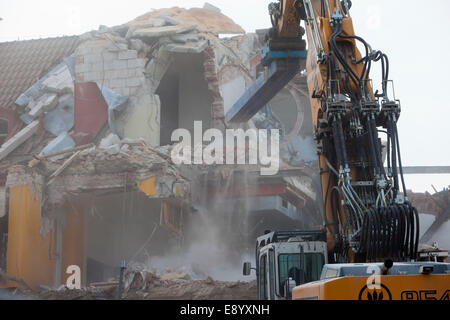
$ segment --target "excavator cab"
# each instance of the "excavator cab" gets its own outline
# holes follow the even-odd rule
[[[243,273],[247,276],[250,275],[251,269],[256,270],[258,293],[259,300],[282,300],[291,298],[294,287],[319,280],[323,267],[327,262],[327,256],[326,231],[278,231],[276,232],[268,232],[257,239],[256,247],[256,267],[252,268],[249,262],[244,263]]]

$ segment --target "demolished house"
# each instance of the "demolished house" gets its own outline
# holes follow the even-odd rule
[[[224,116],[261,72],[261,53],[265,32],[248,33],[218,10],[208,5],[203,8],[184,9],[180,8],[154,10],[122,25],[106,27],[79,36],[0,43],[0,124],[2,143],[0,150],[0,269],[5,276],[0,278],[0,287],[17,286],[18,278],[32,288],[43,286],[58,287],[67,282],[69,266],[80,266],[83,286],[118,278],[120,261],[174,269],[183,264],[193,276],[209,276],[231,261],[241,262],[242,255],[253,251],[255,238],[268,229],[320,228],[322,224],[317,158],[309,108],[305,74],[301,73],[243,128],[279,128],[282,133],[281,155],[283,162],[277,175],[264,177],[256,170],[227,166],[177,166],[171,160],[172,132],[180,127],[193,131],[194,121],[202,121],[203,128],[229,129]],[[184,261],[166,259],[173,252]],[[190,259],[179,252],[192,253]],[[193,249],[191,243],[204,243]],[[198,251],[206,257],[198,260]]]

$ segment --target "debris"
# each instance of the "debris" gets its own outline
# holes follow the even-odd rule
[[[58,137],[53,140],[41,151],[40,156],[51,154],[73,148],[76,145],[74,141],[70,135],[66,132],[62,133]]]
[[[113,133],[117,134],[118,130],[115,123],[115,111],[120,111],[124,107],[128,100],[128,97],[119,94],[107,88],[103,87],[99,84],[99,88],[108,106],[108,123],[110,128]],[[131,51],[134,52],[136,55],[136,51]],[[120,53],[119,58],[120,60]]]
[[[62,151],[50,154],[43,155],[38,157],[38,160],[43,160],[48,159],[62,155],[78,151],[93,148],[95,147],[95,145],[91,143],[92,144],[89,144],[77,147],[70,149],[62,150]]]
[[[164,19],[165,23],[165,25],[171,26],[175,26],[179,25],[179,22],[171,17],[167,15],[166,16],[162,16],[159,18]]]
[[[24,287],[24,288],[28,290],[33,291],[32,289],[23,279],[17,278],[13,276],[7,274],[1,270],[0,271],[0,280],[8,281],[12,281],[17,283]]]
[[[196,29],[198,25],[192,25],[183,27],[174,26],[170,26],[155,28],[141,28],[134,31],[133,37],[149,39],[154,38],[173,35],[178,34],[187,33],[192,31]]]
[[[205,9],[212,11],[212,12],[221,13],[221,10],[217,7],[211,4],[206,2],[203,7]]]
[[[171,279],[165,280],[162,278],[172,278],[164,275],[158,276],[148,272],[133,271],[126,273],[124,281],[125,292],[124,297],[125,300],[165,300],[169,299],[174,300],[253,300],[257,299],[257,288],[256,281],[250,282],[224,282],[211,280]],[[118,281],[112,281],[103,283],[93,284],[88,288],[81,290],[73,290],[59,291],[49,289],[38,292],[40,299],[61,300],[68,300],[81,299],[85,300],[102,299],[116,299],[117,293]]]
[[[38,131],[39,127],[39,120],[35,120],[2,145],[0,149],[0,160],[2,160],[6,157],[13,151],[27,140]]]
[[[81,152],[82,151],[79,151],[74,154],[61,165],[61,167],[56,170],[48,179],[50,181],[46,184],[48,185],[52,184],[52,183],[56,177],[64,171],[72,162]]]
[[[219,9],[210,5],[206,5],[207,8],[197,8],[185,9],[176,7],[168,9],[153,10],[129,22],[128,25],[143,28],[150,23],[152,19],[164,16],[169,16],[178,22],[180,27],[181,26],[197,25],[198,30],[210,33],[223,34],[244,34],[245,32],[242,28],[226,16],[218,11]]]
[[[37,100],[44,94],[44,90],[42,85],[44,81],[50,77],[58,70],[59,70],[66,65],[64,62],[57,66],[53,69],[43,77],[40,79],[32,86],[19,96],[15,102],[18,105],[24,108],[33,100]]]
[[[30,117],[34,119],[39,116],[42,112],[46,111],[50,111],[54,109],[58,104],[58,98],[57,94],[46,93],[36,101],[32,101],[27,107],[31,109],[29,113],[28,113]]]
[[[66,94],[59,98],[59,103],[57,107],[52,111],[47,113],[44,117],[43,125],[46,130],[57,136],[65,132],[68,132],[74,125],[74,99],[72,94]]]
[[[183,45],[175,44],[170,44],[165,47],[167,51],[177,53],[200,53],[204,51],[204,50],[208,45],[207,41],[201,41],[203,42],[196,43],[192,43]]]
[[[183,34],[181,35],[175,35],[170,37],[171,40],[175,42],[182,43],[193,41],[195,42],[200,40],[200,36],[193,34]]]
[[[110,155],[116,155],[120,153],[121,151],[120,145],[116,144],[114,145],[112,145],[106,148],[106,152]]]
[[[162,275],[161,274],[160,279],[164,281],[185,280],[191,280],[191,278],[188,274],[184,273],[168,273],[166,274]]]
[[[119,281],[111,281],[107,282],[100,282],[92,283],[91,282],[90,287],[104,287],[113,286],[117,286],[119,285]]]
[[[67,65],[65,65],[55,72],[47,79],[42,82],[42,86],[44,90],[60,94],[67,93],[73,93],[74,87],[72,75]]]
[[[111,133],[105,138],[101,140],[99,147],[101,149],[107,149],[112,146],[117,145],[121,146],[121,141],[119,137],[115,134]]]

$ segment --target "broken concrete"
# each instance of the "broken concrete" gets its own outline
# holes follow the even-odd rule
[[[35,120],[23,129],[20,131],[13,137],[1,146],[0,151],[0,160],[3,160],[5,158],[12,152],[31,137],[33,135],[38,131],[40,123],[39,120]]]
[[[208,45],[207,41],[203,41],[201,42],[191,43],[182,45],[178,44],[170,44],[165,47],[167,51],[177,53],[200,53],[204,51]]]
[[[180,34],[191,32],[197,28],[197,25],[191,25],[183,27],[177,26],[171,26],[155,28],[140,28],[135,30],[132,36],[138,38],[150,39],[155,38]]]
[[[165,280],[166,274],[159,275],[132,271],[127,273],[124,288],[122,299],[127,300],[238,300],[249,301],[257,299],[257,288],[256,281],[250,282],[230,282],[216,281],[209,277],[202,280],[180,279],[171,279]],[[16,295],[21,295],[25,297],[31,297],[35,299],[52,300],[96,300],[101,299],[112,300],[116,300],[118,295],[118,281],[110,281],[103,283],[93,283],[90,287],[80,290],[70,290],[63,286],[58,290],[54,290],[42,287],[40,291],[34,291],[25,289],[21,289]]]
[[[43,89],[49,92],[58,93],[56,94],[73,93],[74,92],[73,81],[72,75],[68,67],[65,64],[63,67],[53,73],[49,78],[42,82]]]
[[[29,116],[34,119],[44,112],[45,111],[50,111],[54,109],[58,104],[58,95],[56,94],[46,93],[36,101],[32,101],[28,106],[28,108],[30,108]]]

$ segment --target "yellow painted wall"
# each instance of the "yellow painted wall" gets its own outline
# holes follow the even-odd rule
[[[31,287],[36,288],[40,285],[45,285],[52,286],[54,278],[54,235],[51,231],[43,238],[40,233],[41,219],[41,214],[40,201],[31,194],[29,186],[25,185],[14,186],[10,189],[9,210],[9,224],[7,254],[7,274],[22,279]],[[8,283],[8,286],[17,286],[17,283]]]
[[[148,196],[154,196],[156,193],[155,177],[152,177],[148,179],[143,181],[138,181],[137,184],[139,189]]]

